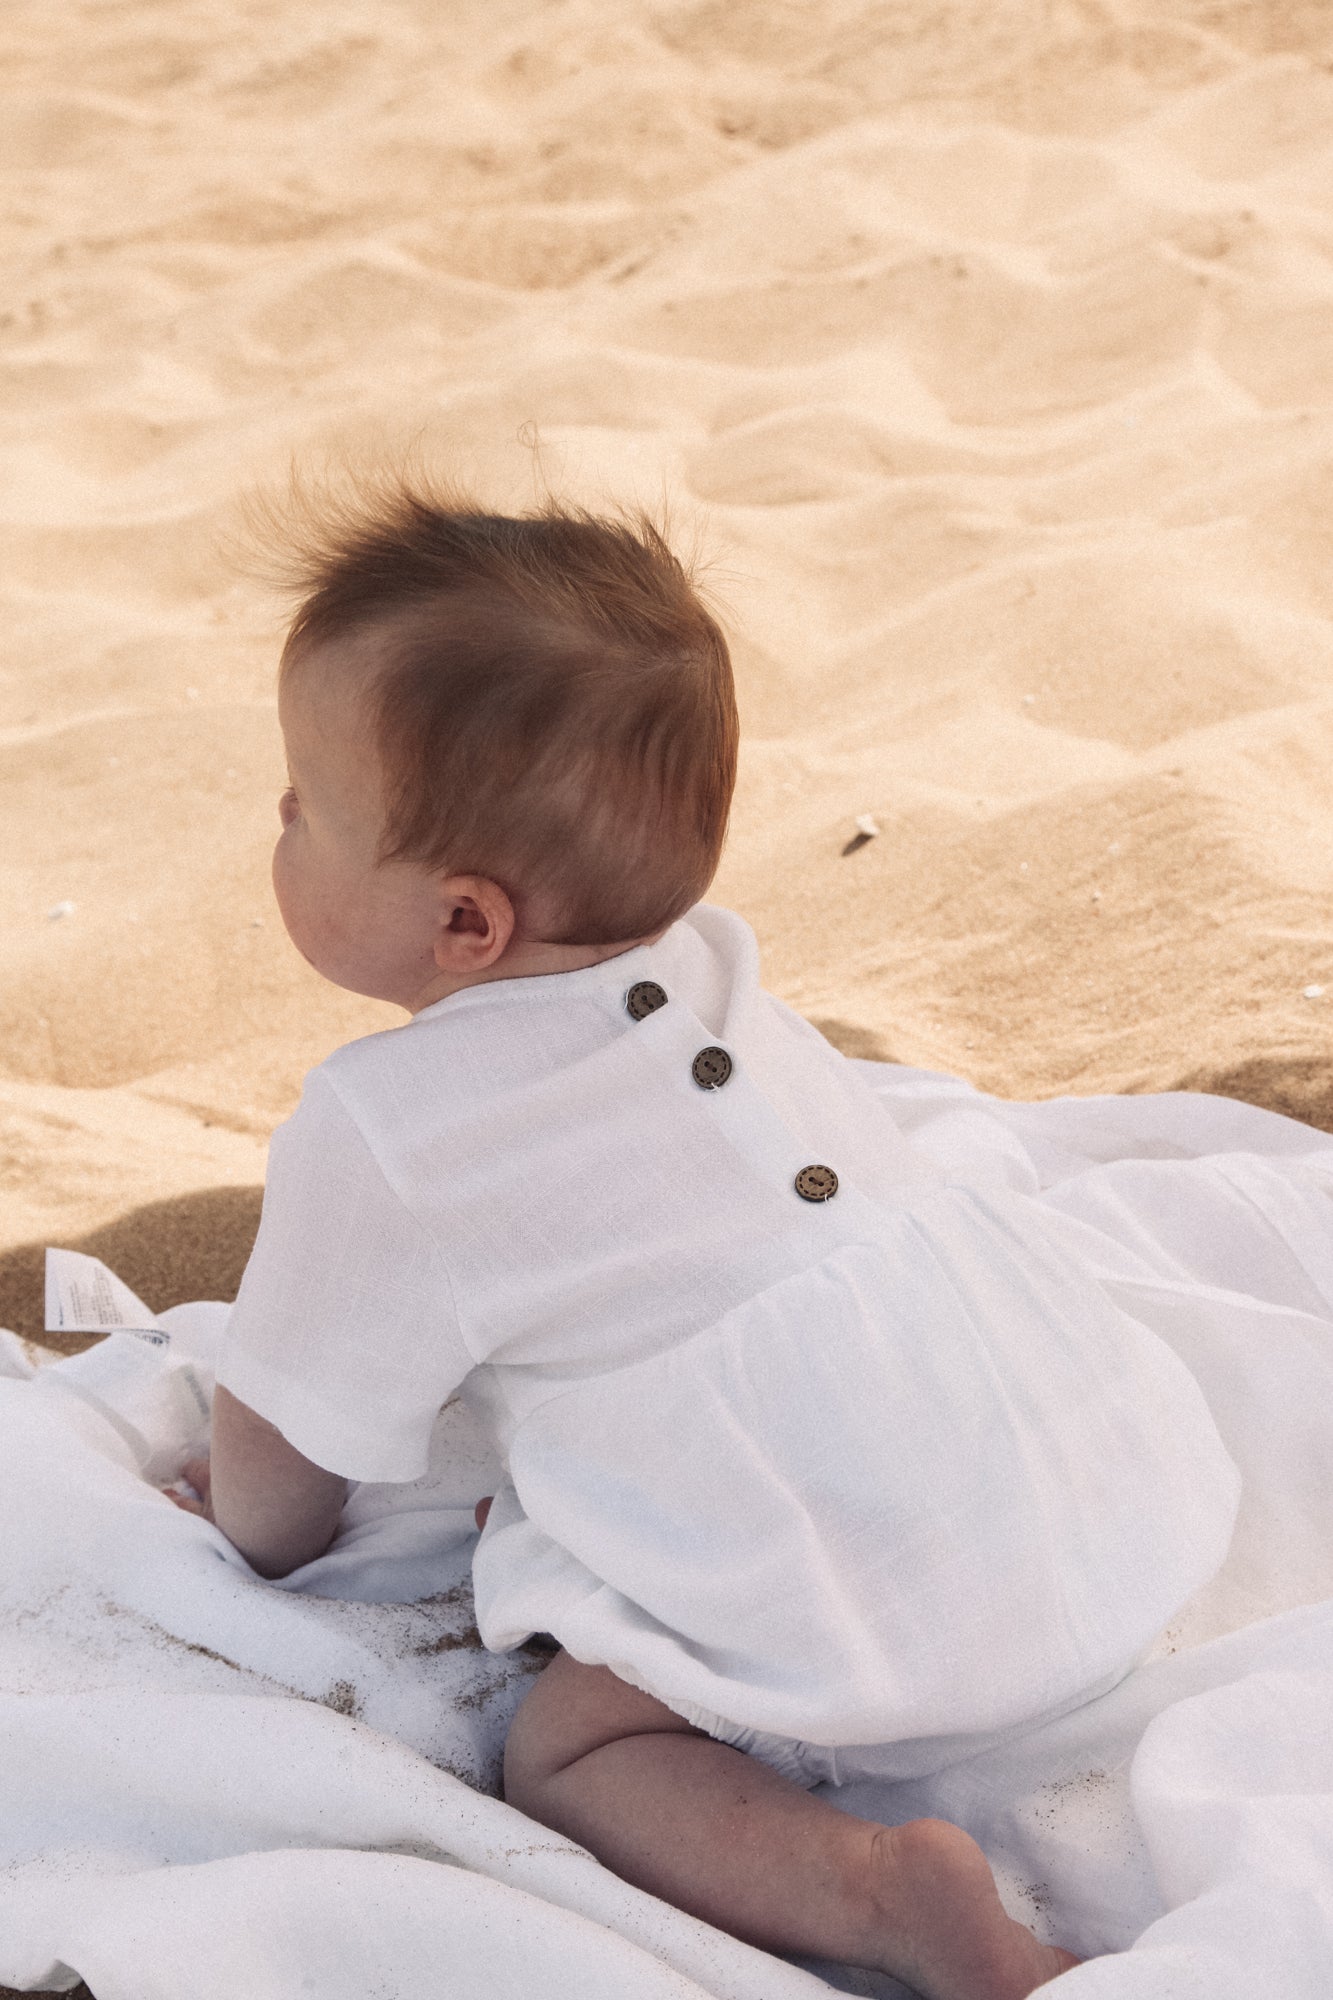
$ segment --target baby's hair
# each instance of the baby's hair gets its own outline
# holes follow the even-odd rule
[[[513,899],[521,934],[571,944],[615,943],[650,935],[674,921],[704,894],[718,865],[735,781],[738,727],[730,660],[724,635],[659,527],[643,513],[606,517],[551,502],[520,518],[488,513],[458,494],[398,479],[327,507],[305,507],[289,569],[301,598],[283,653],[282,676],[315,673],[324,648],[365,647],[367,718],[384,773],[387,810],[379,857],[495,879]]]

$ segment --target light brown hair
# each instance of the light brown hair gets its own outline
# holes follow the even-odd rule
[[[563,943],[613,943],[650,935],[675,920],[703,895],[718,865],[735,780],[738,726],[729,653],[722,631],[656,524],[643,513],[609,517],[551,504],[519,518],[488,513],[462,499],[399,482],[306,518],[290,568],[302,597],[283,652],[282,674],[317,668],[321,648],[354,642],[368,652],[367,716],[385,778],[386,812],[380,860],[402,860],[497,880],[514,902],[521,933]]]

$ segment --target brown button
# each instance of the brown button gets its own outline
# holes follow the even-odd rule
[[[803,1199],[812,1202],[822,1202],[831,1199],[836,1193],[839,1185],[836,1173],[828,1166],[816,1164],[805,1167],[796,1175],[794,1184],[797,1192]]]
[[[660,985],[652,981],[640,981],[633,985],[625,995],[625,1006],[633,1019],[640,1021],[667,1004],[668,996]]]
[[[706,1090],[715,1090],[726,1084],[732,1074],[733,1066],[731,1058],[725,1049],[710,1045],[699,1052],[692,1062],[692,1076],[697,1085]]]

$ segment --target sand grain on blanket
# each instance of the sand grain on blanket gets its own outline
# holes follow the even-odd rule
[[[51,9],[13,0],[0,33],[0,601],[6,637],[0,683],[0,1315],[36,1330],[35,1249],[48,1240],[100,1248],[153,1302],[234,1287],[253,1228],[266,1140],[314,1061],[391,1015],[320,984],[285,942],[266,880],[281,762],[272,697],[279,610],[224,552],[239,492],[301,458],[416,446],[501,506],[524,506],[547,486],[583,502],[670,500],[683,539],[700,538],[734,640],[747,738],[732,838],[716,893],[756,924],[770,982],[849,1051],[955,1070],[1010,1096],[1187,1086],[1223,1090],[1333,1125],[1326,1052],[1333,993],[1333,333],[1333,31],[1323,7],[1128,0],[1113,10],[829,0],[736,8],[689,0],[637,12],[596,0],[425,9],[391,0],[354,20],[332,1],[262,13],[239,1]]]

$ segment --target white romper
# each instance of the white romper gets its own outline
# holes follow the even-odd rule
[[[218,1379],[317,1463],[358,1480],[418,1478],[439,1405],[459,1390],[493,1438],[510,1471],[473,1563],[478,1623],[486,1645],[504,1651],[540,1630],[689,1714],[814,1745],[876,1744],[1005,1731],[1092,1693],[1126,1671],[1226,1554],[1239,1483],[1195,1380],[1163,1340],[1114,1301],[1032,1194],[955,1184],[901,1133],[864,1073],[760,986],[753,935],[736,916],[701,905],[657,942],[582,971],[476,986],[337,1053],[310,1075],[298,1112],[274,1137],[262,1226],[225,1339]]]

